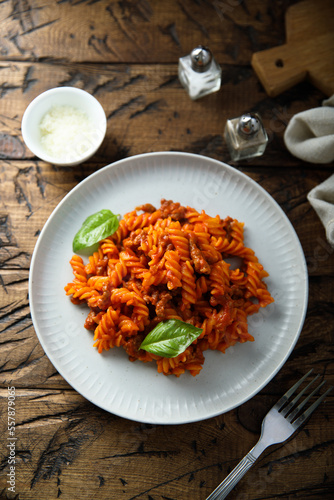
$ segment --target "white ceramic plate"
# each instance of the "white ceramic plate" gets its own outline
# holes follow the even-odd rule
[[[32,318],[39,339],[47,355],[60,374],[83,396],[98,406],[114,414],[136,421],[158,424],[181,424],[209,418],[228,411],[240,405],[258,393],[274,376],[284,364],[295,345],[303,324],[307,306],[308,286],[306,264],[300,243],[291,224],[279,206],[265,190],[245,175],[230,166],[206,157],[184,153],[161,152],[141,155],[121,160],[98,171],[80,183],[67,195],[53,212],[42,231],[32,258],[29,289]],[[157,373],[155,363],[130,362],[123,348],[115,348],[100,355],[93,346],[93,335],[83,327],[88,310],[85,306],[75,306],[65,294],[64,286],[73,279],[69,261],[72,255],[72,242],[74,235],[86,217],[104,208],[108,208],[115,213],[123,214],[144,203],[159,205],[161,198],[171,199],[199,210],[203,209],[210,215],[231,216],[245,223],[245,244],[253,249],[270,276],[265,280],[276,301],[249,319],[249,329],[256,341],[230,347],[225,353],[205,352],[205,363],[201,372],[196,378],[187,373],[178,378]]]

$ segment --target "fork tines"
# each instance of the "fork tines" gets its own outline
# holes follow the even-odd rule
[[[314,371],[312,369],[306,374],[284,394],[274,406],[275,409],[280,413],[296,428],[300,426],[312,413],[320,404],[330,392],[334,388],[331,386],[306,410],[297,418],[299,414],[304,407],[313,396],[318,393],[321,388],[326,382],[325,380],[315,387],[311,393],[307,395],[303,401],[297,406],[296,405],[301,398],[315,382],[319,379],[320,375],[316,375],[310,383],[305,387],[290,401],[290,399],[308,376]]]

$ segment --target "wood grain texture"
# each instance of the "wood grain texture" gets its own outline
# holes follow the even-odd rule
[[[199,44],[210,44],[220,63],[234,63],[249,64],[251,54],[256,50],[269,47],[273,40],[284,40],[284,26],[282,21],[288,1],[273,2],[269,9],[264,1],[244,2],[236,0],[213,0],[203,1],[181,0],[170,0],[163,2],[158,0],[116,1],[112,0],[43,2],[42,0],[33,1],[0,2],[0,20],[3,34],[0,49],[0,58],[7,60],[48,59],[78,62],[172,63]]]
[[[82,88],[96,97],[104,108],[107,118],[107,133],[105,141],[93,160],[104,165],[123,157],[153,151],[187,151],[205,155],[227,162],[231,162],[223,136],[226,120],[248,111],[260,112],[269,137],[266,156],[240,162],[240,165],[269,165],[280,167],[307,166],[289,153],[284,147],[283,135],[289,121],[293,115],[308,108],[319,107],[324,96],[308,84],[302,84],[275,100],[268,97],[249,68],[228,66],[224,73],[221,91],[195,102],[191,101],[179,82],[177,74],[177,64],[137,65],[105,65],[101,68],[97,65],[34,63],[0,63],[0,75],[5,83],[0,91],[1,115],[0,113],[2,158],[10,160],[33,158],[32,154],[23,142],[20,129],[22,116],[29,103],[42,92],[50,88],[67,85]]]
[[[180,426],[154,426],[128,421],[99,410],[73,391],[17,390],[17,467],[18,473],[17,486],[23,499],[50,498],[90,498],[94,495],[100,499],[136,498],[171,499],[187,498],[203,500],[247,451],[250,444],[255,444],[260,428],[260,420],[265,411],[273,404],[275,395],[262,394],[236,411],[202,422]],[[328,499],[331,488],[331,465],[328,461],[334,437],[332,433],[327,432],[325,441],[321,439],[320,428],[334,409],[331,403],[325,405],[314,415],[307,428],[291,441],[265,452],[254,469],[232,493],[230,498],[286,498],[292,493],[297,498],[320,498],[322,494]],[[299,479],[306,467],[309,471],[302,484]],[[5,488],[5,477],[0,485]],[[2,391],[1,397],[6,397],[6,392]],[[252,413],[252,425],[248,424]]]
[[[285,42],[284,12],[295,1],[183,0],[109,0],[61,0],[55,3],[36,0],[0,1],[0,416],[0,500],[92,500],[204,500],[218,484],[257,441],[263,416],[288,387],[311,367],[333,385],[334,250],[327,242],[322,224],[307,200],[307,193],[332,173],[334,165],[314,166],[291,156],[284,147],[283,136],[287,123],[296,112],[321,105],[324,95],[309,83],[303,83],[275,98],[267,96],[250,65],[251,54]],[[309,305],[300,338],[286,363],[270,383],[252,399],[227,414],[196,423],[173,426],[153,426],[130,421],[105,412],[82,397],[57,372],[45,354],[33,328],[29,307],[28,286],[30,260],[39,235],[51,212],[71,189],[92,173],[113,161],[148,151],[184,151],[200,154],[230,163],[261,185],[279,204],[297,232],[306,258],[309,276]],[[268,449],[230,495],[231,500],[291,499],[330,500],[333,489],[334,397],[332,393],[297,435],[287,442]],[[89,162],[75,168],[60,168],[40,161],[26,148],[21,135],[21,121],[24,110],[32,99],[48,88],[69,85],[87,90],[101,102],[108,119],[107,136],[100,150]],[[177,60],[199,43],[208,44],[223,68],[222,90],[196,102],[190,100],[178,81]],[[223,137],[225,121],[248,110],[261,112],[270,139],[265,155],[250,161],[231,163]],[[8,428],[8,386],[15,388],[15,493],[9,490],[8,478],[10,454]]]

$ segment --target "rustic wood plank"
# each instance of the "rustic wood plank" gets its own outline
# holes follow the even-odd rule
[[[93,161],[106,164],[126,156],[155,151],[184,151],[207,155],[226,162],[232,163],[223,137],[226,120],[248,111],[256,111],[261,114],[269,137],[269,143],[263,157],[241,162],[241,166],[267,166],[288,167],[302,166],[313,169],[314,165],[307,164],[292,156],[286,149],[283,142],[283,135],[290,118],[300,111],[321,105],[324,95],[305,82],[274,100],[266,96],[251,68],[226,67],[223,74],[223,83],[220,91],[197,101],[190,99],[178,80],[176,64],[156,65],[90,65],[6,62],[0,64],[0,101],[1,105],[0,122],[2,128],[0,133],[1,157],[9,160],[34,158],[23,142],[20,128],[24,110],[35,97],[47,89],[65,85],[80,87],[96,97],[104,108],[108,121],[107,136]]]
[[[0,0],[0,323],[0,500],[64,499],[139,500],[204,500],[207,496],[255,443],[259,436],[262,418],[271,406],[292,383],[312,367],[333,385],[334,250],[327,243],[323,226],[306,198],[307,193],[331,174],[334,164],[322,166],[307,164],[291,156],[284,147],[283,133],[291,117],[298,112],[321,105],[324,95],[306,82],[273,99],[267,96],[250,65],[251,55],[256,52],[285,42],[284,12],[295,0],[275,2],[226,0],[171,0],[165,3],[154,0],[70,0],[49,3],[40,0],[8,2]],[[82,397],[59,375],[43,351],[33,327],[29,309],[28,282],[31,256],[41,230],[51,212],[71,189],[93,172],[118,159],[151,151],[189,151],[230,163],[223,135],[225,120],[250,110],[261,112],[270,140],[265,155],[255,160],[232,164],[266,189],[282,207],[298,234],[307,260],[310,290],[306,319],[296,346],[282,369],[260,393],[237,409],[206,421],[177,426],[153,426],[130,421],[105,412]],[[334,481],[332,462],[334,397],[332,393],[299,434],[287,442],[268,449],[230,495],[231,499],[331,500]],[[62,84],[86,89],[102,103],[108,118],[107,138],[95,157],[80,167],[58,168],[37,160],[24,145],[20,129],[23,112],[31,100],[45,90]],[[196,102],[190,100],[178,81],[177,60],[199,43],[208,44],[224,70],[221,91]],[[9,458],[7,417],[8,388],[15,386],[15,493],[8,491]]]
[[[214,0],[201,2],[169,0],[167,4],[158,0],[123,1],[66,1],[51,3],[35,0],[33,4],[26,2],[0,2],[0,20],[2,31],[0,50],[0,58],[22,60],[54,59],[66,61],[86,62],[171,63],[200,43],[209,45],[221,64],[228,63],[248,64],[254,52],[284,41],[285,36],[283,20],[285,9],[292,1],[273,2],[268,10],[266,3],[259,0],[253,1]]]
[[[236,457],[242,457],[257,440],[263,415],[271,405],[273,397],[259,395],[249,404],[243,405],[240,409],[210,420],[181,426],[159,426],[139,424],[109,414],[95,407],[73,391],[37,390],[16,390],[16,410],[15,448],[17,460],[16,469],[17,491],[25,490],[24,499],[61,497],[69,500],[76,497],[85,498],[88,490],[91,498],[98,494],[98,499],[123,498],[131,499],[140,498],[178,498],[203,500],[236,463]],[[267,450],[256,465],[232,493],[232,498],[261,498],[261,492],[268,498],[277,498],[278,492],[282,498],[288,498],[289,493],[295,493],[297,498],[302,498],[306,491],[326,494],[330,494],[330,484],[326,484],[325,474],[331,473],[328,461],[334,436],[327,434],[327,442],[321,441],[321,425],[333,409],[333,402],[323,405],[307,425],[307,433],[302,432],[283,446],[279,445]],[[149,473],[141,468],[148,458],[150,465]],[[6,487],[6,476],[0,478],[0,489]],[[306,467],[309,471],[301,486],[300,479]],[[0,399],[7,398],[7,388],[0,391]],[[2,464],[6,463],[6,453],[1,450]],[[253,414],[252,427],[249,426],[249,411]],[[303,437],[303,448],[298,442]]]

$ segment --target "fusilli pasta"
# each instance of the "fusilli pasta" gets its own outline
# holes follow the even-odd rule
[[[74,276],[73,281],[64,287],[74,304],[86,304],[91,309],[84,324],[86,328],[94,331],[94,346],[101,352],[117,346],[125,349],[131,361],[139,360],[144,362],[155,361],[159,373],[179,376],[188,370],[195,377],[203,367],[205,350],[211,349],[223,352],[232,345],[255,340],[248,331],[247,316],[258,312],[261,307],[265,307],[273,301],[264,281],[268,274],[258,260],[253,250],[244,245],[244,224],[230,217],[212,217],[203,212],[163,199],[158,209],[149,204],[145,204],[124,215],[116,232],[99,243],[98,250],[90,256],[86,265],[79,255],[74,255],[70,261]],[[161,320],[178,319],[202,329],[202,333],[183,353],[173,358],[164,358],[138,348],[146,336]],[[231,257],[238,260],[237,268],[230,263]]]

